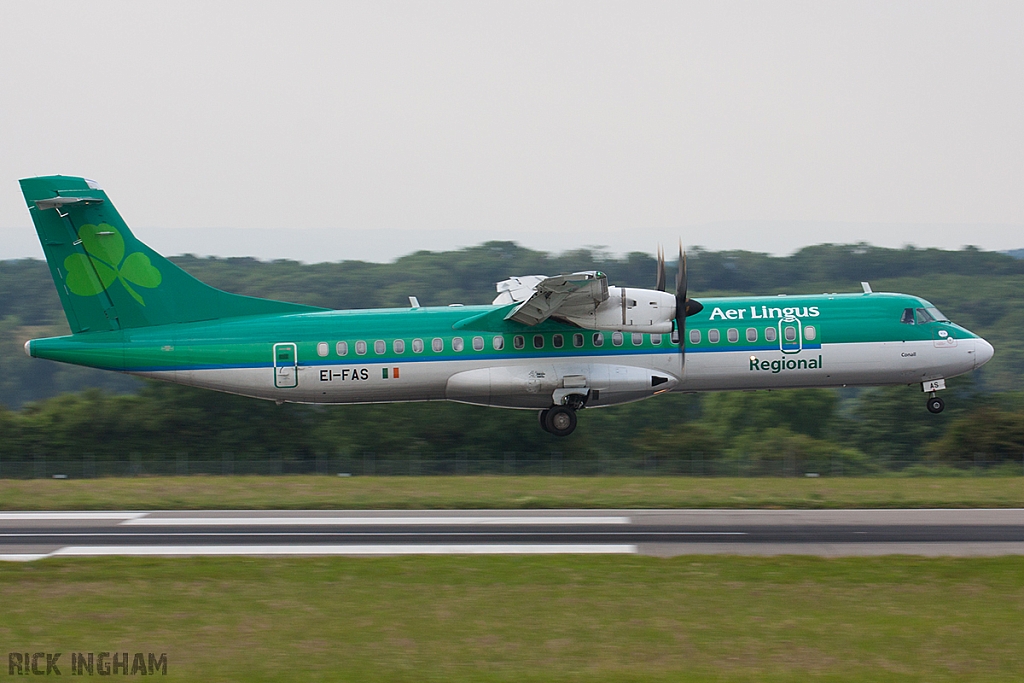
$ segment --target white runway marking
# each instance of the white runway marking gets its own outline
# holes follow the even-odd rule
[[[639,548],[643,554],[664,557],[673,557],[683,555],[708,555],[769,556],[796,555],[827,557],[868,557],[891,556],[946,557],[986,557],[1024,555],[1024,542],[942,542],[816,543],[740,543],[694,543],[689,545],[657,543],[644,544]]]
[[[301,526],[402,526],[456,525],[460,526],[501,525],[530,526],[537,525],[619,525],[632,523],[629,516],[432,516],[353,517],[347,516],[319,517],[143,517],[126,518],[121,526],[256,526],[267,525],[284,526],[288,525]]]
[[[0,512],[0,521],[24,521],[47,520],[86,521],[95,520],[128,520],[140,518],[151,513],[145,512],[114,511],[79,512],[70,511],[47,511],[43,512]]]
[[[22,511],[0,512],[0,561],[28,561],[57,556],[226,556],[237,555],[292,556],[348,556],[474,554],[637,553],[665,556],[692,554],[863,556],[897,554],[944,556],[1024,555],[1024,509],[914,510],[505,510],[282,510]],[[863,543],[873,531],[883,541]]]
[[[69,531],[59,532],[34,532],[0,533],[0,538],[26,538],[113,537],[117,536],[136,538],[149,536],[161,538],[174,537],[261,537],[268,536],[291,537],[301,536],[346,537],[364,536],[371,537],[404,536],[414,535],[405,531],[320,531],[278,532],[249,531],[237,532],[224,531],[202,532],[136,532],[129,534],[118,534],[112,531],[85,532]],[[479,532],[433,531],[435,532],[414,532],[416,537],[446,537],[463,536],[467,537],[522,536],[522,532],[493,531]],[[644,536],[703,536],[747,536],[750,532],[738,531],[644,531]],[[573,531],[573,536],[599,536],[618,535],[622,532],[594,531]],[[536,531],[528,533],[531,537],[548,536],[556,537],[565,536],[565,532]]]
[[[156,546],[67,546],[41,557],[68,556],[197,556],[284,555],[396,555],[507,554],[635,554],[638,546],[629,544],[451,544],[445,545],[403,544],[345,545],[333,544],[329,545],[300,545]]]

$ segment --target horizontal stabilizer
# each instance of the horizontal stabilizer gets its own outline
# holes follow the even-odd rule
[[[50,209],[77,203],[102,203],[105,199],[98,197],[59,197],[35,200],[36,208],[42,210]]]

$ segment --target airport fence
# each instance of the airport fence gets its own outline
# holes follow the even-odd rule
[[[887,459],[850,463],[838,457],[804,460],[784,456],[768,460],[741,456],[729,458],[705,458],[700,452],[673,458],[650,454],[589,458],[567,457],[560,451],[527,454],[510,451],[498,454],[457,454],[443,457],[383,456],[373,453],[353,455],[324,455],[310,458],[272,457],[255,458],[226,453],[219,458],[194,458],[183,452],[172,459],[151,459],[139,453],[120,459],[98,459],[87,454],[75,460],[56,459],[39,456],[29,459],[0,459],[0,478],[85,478],[134,476],[255,475],[392,476],[469,476],[473,475],[594,476],[783,477],[822,477],[880,475],[891,474],[907,476],[952,475],[963,476],[1024,475],[1024,453],[1019,461],[989,460],[979,453],[955,465],[944,465],[917,460]]]

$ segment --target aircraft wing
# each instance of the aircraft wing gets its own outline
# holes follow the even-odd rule
[[[513,278],[497,283],[498,297],[494,300],[494,304],[505,304],[521,302],[504,318],[532,326],[543,322],[560,310],[585,306],[596,306],[608,299],[608,287],[606,274],[596,271],[587,271],[551,277],[539,276],[528,276]]]

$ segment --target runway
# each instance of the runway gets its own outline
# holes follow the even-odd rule
[[[0,560],[23,561],[65,556],[336,555],[474,554],[606,554],[637,553],[661,556],[703,554],[852,556],[898,554],[933,556],[1024,555],[1024,509],[914,509],[910,510],[680,510],[264,511],[196,511],[0,512]]]

